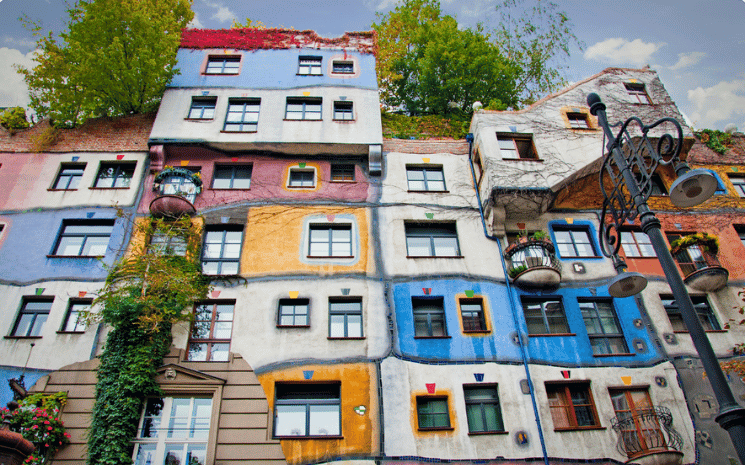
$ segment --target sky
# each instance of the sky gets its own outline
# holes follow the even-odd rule
[[[730,123],[745,131],[745,0],[557,0],[560,10],[565,11],[574,25],[573,32],[585,46],[572,45],[569,58],[562,63],[564,77],[570,83],[589,77],[608,67],[640,68],[648,65],[658,73],[667,90],[691,125],[697,129],[723,129]],[[314,30],[323,37],[337,37],[348,31],[366,31],[376,19],[376,14],[384,14],[396,6],[398,0],[193,0],[194,26],[217,29],[229,27],[234,19],[261,21],[269,27],[292,27],[299,30]],[[41,23],[44,30],[63,31],[67,16],[65,0],[0,0],[0,107],[28,105],[27,90],[20,76],[14,70],[13,65],[31,66],[35,47],[33,35],[24,28],[19,18],[25,16]],[[456,18],[463,29],[481,23],[487,31],[496,28],[500,18],[495,9],[503,0],[440,0],[443,11]]]

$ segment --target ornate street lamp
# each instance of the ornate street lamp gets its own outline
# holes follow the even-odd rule
[[[621,225],[639,215],[642,230],[649,238],[662,267],[720,407],[719,415],[714,420],[729,433],[741,463],[745,465],[745,410],[737,404],[699,319],[661,231],[661,224],[646,203],[652,191],[652,176],[659,165],[672,165],[678,177],[671,187],[670,200],[675,206],[688,207],[700,204],[710,198],[717,189],[717,179],[707,170],[693,170],[679,158],[683,140],[683,130],[676,119],[665,117],[646,127],[638,117],[631,117],[624,123],[615,137],[608,124],[604,105],[597,94],[591,93],[586,97],[591,113],[597,117],[607,139],[608,154],[604,159],[600,175],[600,186],[604,199],[599,236],[604,255],[611,258],[620,274],[612,280],[609,290],[612,295],[625,297],[641,291],[646,285],[646,280],[642,283],[638,273],[625,273],[626,265],[617,257],[621,244]],[[650,136],[651,131],[667,122],[675,128],[675,136],[668,133]],[[614,221],[606,226],[605,219],[609,213]],[[630,130],[637,131],[632,135]]]

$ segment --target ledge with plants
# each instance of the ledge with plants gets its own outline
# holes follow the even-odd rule
[[[17,407],[11,410],[7,408],[0,409],[0,421],[9,423],[10,430],[19,433],[34,445],[35,449],[22,464],[27,465],[42,465],[50,462],[56,452],[70,442],[70,434],[65,431],[64,423],[60,418],[60,413],[67,401],[67,395],[64,391],[53,394],[36,393],[28,396],[20,401]]]
[[[504,254],[506,258],[508,258],[518,251],[525,248],[538,243],[552,253],[554,248],[549,235],[546,231],[539,230],[530,235],[518,234],[517,241],[509,245],[506,249]]]
[[[719,248],[719,241],[717,236],[706,233],[695,233],[678,238],[670,243],[670,251],[673,255],[678,253],[682,250],[695,245],[699,247],[702,252],[707,252],[713,255],[717,255]]]

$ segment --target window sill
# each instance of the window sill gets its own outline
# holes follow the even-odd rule
[[[320,122],[324,120],[320,119],[286,119],[286,118],[282,120],[286,122],[304,122],[302,121],[309,122],[307,121],[314,122]]]
[[[334,440],[343,439],[344,437],[339,435],[339,436],[324,435],[322,436],[274,436],[273,439],[286,440],[303,440],[310,439],[314,440],[325,439]]]
[[[450,191],[448,190],[407,190],[407,193],[450,193]]]
[[[332,119],[332,121],[339,123],[355,123],[356,121],[356,119]]]
[[[703,330],[707,333],[726,333],[729,331],[725,329],[721,329],[719,330]],[[678,334],[689,334],[689,330],[674,330],[673,333]]]
[[[276,325],[277,328],[310,328],[310,325]]]
[[[210,274],[202,273],[202,275],[207,277],[219,279],[224,278],[233,278],[240,277],[240,274]],[[179,256],[177,255],[171,255],[174,256]]]
[[[62,192],[71,191],[75,191],[79,190],[77,188],[73,189],[64,189],[48,188],[47,191],[54,192]]]
[[[502,158],[502,161],[515,162],[522,162],[526,161],[533,162],[540,162],[540,163],[544,162],[544,160],[536,158]]]
[[[84,259],[102,258],[105,256],[103,255],[90,256],[78,255],[46,255],[47,258],[86,258]]]
[[[428,428],[420,427],[419,426],[418,431],[426,432],[435,431],[454,431],[454,427],[434,427]]]
[[[576,431],[597,430],[606,430],[607,428],[600,426],[589,426],[585,427],[577,427],[559,428],[555,428],[554,431],[557,432],[569,432]]]
[[[559,258],[562,260],[570,260],[585,259],[599,259],[603,257],[595,255],[594,255],[592,256],[560,256]]]
[[[539,333],[537,334],[528,334],[529,337],[573,337],[577,335],[574,333]]]
[[[65,331],[59,330],[61,331],[56,331],[57,334],[84,334],[84,331]]]
[[[206,122],[211,122],[216,120],[213,118],[184,118],[184,121],[199,122],[199,121]]]
[[[202,75],[209,76],[236,76],[240,74],[238,73],[201,73]]]
[[[90,187],[87,189],[96,190],[123,190],[130,189],[130,187],[98,187],[92,186],[94,187]]]
[[[636,354],[634,353],[616,353],[612,354],[593,354],[593,357],[601,357],[599,358],[608,357],[627,356],[636,356]]]
[[[414,339],[451,339],[451,336],[447,335],[445,336],[414,336]]]
[[[41,337],[43,336],[18,336],[10,335],[3,338],[7,339],[26,340],[39,339],[43,338]]]
[[[253,133],[257,133],[258,131],[259,130],[240,131],[231,131],[221,130],[220,133],[227,134],[238,134]]]
[[[425,258],[451,258],[449,259],[456,258],[461,259],[465,257],[461,255],[453,256],[408,256],[407,254],[406,258],[408,259]]]
[[[657,257],[655,256],[625,256],[626,259],[657,259]]]
[[[329,336],[328,338],[327,336],[327,340],[363,340],[367,338],[363,336],[361,337],[333,337]]]
[[[463,333],[466,334],[484,334],[484,335],[492,333],[491,332],[491,330],[485,329],[483,330],[463,330]]]
[[[497,435],[506,435],[510,433],[507,431],[485,431],[483,432],[469,432],[468,435],[471,436],[478,436]]]
[[[311,190],[316,189],[317,186],[297,186],[287,185],[289,186],[285,186],[289,189],[300,189],[298,190],[306,189]]]
[[[352,256],[310,256],[310,255],[306,257],[309,259],[352,259],[356,257]]]
[[[333,180],[333,179],[328,182],[337,183],[345,183],[349,184],[356,183],[358,182],[354,180]]]
[[[296,73],[296,76],[310,76],[323,77],[323,74],[319,74],[305,73]]]

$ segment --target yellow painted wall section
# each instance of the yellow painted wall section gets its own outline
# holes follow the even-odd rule
[[[296,464],[332,460],[336,457],[363,456],[379,455],[379,412],[375,365],[361,363],[340,365],[306,365],[289,369],[275,371],[257,375],[265,391],[272,417],[274,412],[275,384],[284,382],[317,383],[341,382],[341,428],[342,438],[324,439],[284,439],[280,440],[288,464]],[[363,405],[366,411],[361,415],[354,410]],[[312,371],[312,379],[306,379],[306,373]]]
[[[411,415],[410,417],[412,432],[413,430],[415,438],[424,438],[434,435],[450,437],[455,436],[458,429],[458,425],[453,403],[454,399],[452,392],[446,389],[437,389],[431,393],[426,390],[423,391],[419,390],[411,392]],[[418,417],[417,402],[417,397],[430,398],[444,398],[447,400],[450,428],[430,429],[420,429]]]
[[[363,208],[331,206],[303,207],[285,206],[255,207],[250,209],[245,230],[241,266],[241,274],[246,276],[263,275],[279,275],[289,273],[309,272],[324,274],[360,272],[366,272],[371,265],[368,250],[368,210]],[[342,221],[346,222],[352,217],[355,224],[353,231],[353,259],[343,259],[307,258],[307,224],[309,219],[313,219],[313,223],[330,224]]]

